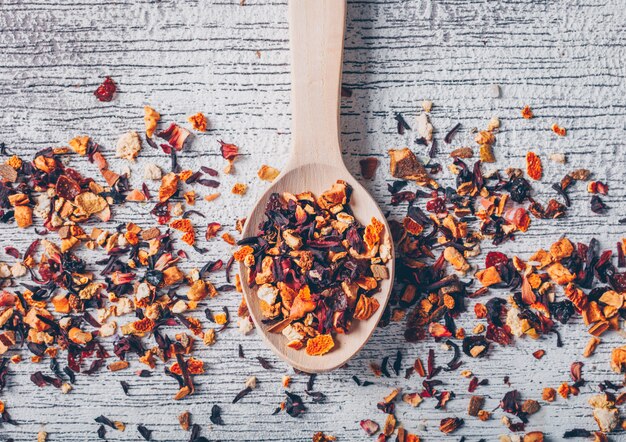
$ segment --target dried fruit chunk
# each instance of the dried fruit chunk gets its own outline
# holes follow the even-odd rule
[[[476,277],[481,283],[484,287],[488,287],[502,282],[500,274],[495,266],[492,266],[487,268],[476,273]]]
[[[371,420],[367,419],[368,420],[361,420],[360,423],[361,428],[369,435],[372,435],[376,433],[379,429],[379,425],[375,422]]]
[[[558,261],[564,258],[570,257],[574,251],[574,247],[572,243],[567,238],[563,238],[558,241],[552,244],[550,248],[550,252],[554,261]]]
[[[585,357],[589,357],[593,355],[598,345],[601,341],[600,339],[594,336],[592,336],[588,342],[583,352],[583,356]]]
[[[613,370],[618,373],[622,373],[626,372],[626,346],[622,346],[614,349],[611,354],[610,365]]]
[[[212,222],[207,225],[207,229],[205,235],[205,239],[208,240],[212,239],[212,238],[216,237],[217,233],[221,228],[221,224],[216,222]]]
[[[104,102],[108,102],[112,101],[114,95],[117,89],[117,88],[111,77],[107,76],[104,81],[94,92],[94,94],[99,101]]]
[[[191,417],[191,415],[189,411],[185,411],[178,416],[180,426],[184,431],[188,431],[190,427]]]
[[[203,113],[199,112],[198,113],[193,115],[188,118],[188,122],[192,124],[192,128],[195,130],[202,132],[206,132],[207,128],[207,120]]]
[[[561,136],[565,136],[566,134],[566,130],[565,128],[558,125],[559,124],[554,123],[551,127],[552,131],[558,135]]]
[[[334,342],[332,336],[328,334],[320,334],[308,340],[306,346],[306,353],[312,356],[319,356],[324,354],[330,351],[334,346]]]
[[[277,178],[280,173],[280,171],[279,170],[267,165],[262,165],[258,171],[257,174],[260,179],[266,181],[271,182]]]
[[[492,145],[488,144],[482,144],[481,146],[480,144],[479,154],[480,158],[483,163],[493,163],[496,161],[495,158]]]
[[[479,131],[475,137],[475,142],[480,145],[491,145],[495,143],[495,135],[490,131]]]
[[[88,215],[95,214],[102,211],[108,207],[106,200],[102,197],[91,192],[84,192],[76,197],[74,202],[80,209]]]
[[[464,257],[455,247],[449,246],[444,249],[444,259],[452,265],[456,271],[465,274],[470,268],[469,264]]]
[[[423,400],[423,399],[419,393],[407,393],[402,395],[402,400],[407,403],[413,407],[417,407]]]
[[[533,152],[529,151],[526,156],[526,167],[527,173],[530,178],[534,180],[541,180],[543,170],[540,158]]]
[[[532,111],[529,105],[527,105],[521,110],[521,114],[524,119],[530,119],[534,116]]]
[[[458,418],[454,417],[455,418],[445,418],[440,421],[440,426],[439,428],[442,433],[447,434],[451,433],[455,431],[463,425],[464,423],[463,419]]]
[[[409,148],[404,148],[402,149],[393,149],[389,150],[390,160],[390,172],[393,177],[411,180],[422,186],[431,186],[435,188],[438,187],[436,183],[430,176],[423,165]]]
[[[605,433],[609,433],[617,428],[620,422],[619,411],[615,406],[615,402],[609,399],[606,394],[602,394],[594,396],[589,399],[589,403],[593,408],[593,416],[601,431]]]
[[[541,407],[539,403],[537,401],[529,399],[523,402],[521,408],[522,412],[531,415],[537,412],[538,412]]]
[[[195,375],[204,374],[204,364],[201,360],[191,357],[186,361],[187,368],[190,374]],[[182,371],[179,363],[175,362],[170,368],[169,370],[173,373],[178,375],[182,375]]]
[[[181,239],[189,245],[193,245],[195,242],[195,233],[191,221],[188,219],[180,219],[172,222],[169,226],[184,233],[183,237]]]
[[[385,423],[383,427],[383,434],[387,436],[391,436],[395,430],[396,424],[396,419],[394,415],[390,413],[387,416]]]
[[[555,400],[556,396],[556,390],[553,388],[547,387],[542,390],[542,399],[548,402],[552,402]]]
[[[377,158],[371,157],[359,161],[361,172],[362,177],[365,179],[369,179],[373,178],[377,169],[379,162]]]
[[[80,345],[84,345],[91,341],[94,338],[90,332],[85,332],[77,327],[74,327],[69,330],[68,334],[68,338],[73,342]]]
[[[162,177],[161,186],[159,190],[159,202],[165,202],[175,194],[178,188],[179,178],[177,174],[170,172]]]
[[[472,148],[468,147],[462,147],[454,150],[450,153],[450,157],[455,158],[460,158],[465,159],[472,158],[473,156],[473,152]]]
[[[429,120],[429,115],[425,112],[421,112],[417,117],[417,131],[420,137],[428,142],[432,141],[434,128],[433,127]]]
[[[58,179],[56,184],[55,189],[57,195],[68,200],[74,200],[81,192],[80,186],[77,182],[65,175],[61,175]]]
[[[320,206],[324,209],[329,209],[335,206],[340,205],[346,204],[348,195],[347,192],[347,185],[343,180],[339,180],[332,185],[331,189],[321,194],[317,201]]]
[[[133,189],[126,197],[126,201],[133,202],[139,202],[146,201],[147,199],[144,193],[138,189]]]
[[[378,301],[375,298],[362,295],[357,302],[353,316],[355,319],[362,320],[366,320],[370,318],[378,309],[380,305]]]
[[[534,431],[528,433],[524,435],[523,440],[522,442],[544,442],[544,434],[540,431]]]
[[[293,320],[301,318],[307,313],[314,311],[316,307],[316,303],[312,299],[309,287],[308,285],[305,285],[298,293],[292,303],[289,317]],[[261,281],[263,283],[272,281]],[[256,281],[258,285],[260,281]]]
[[[369,247],[371,249],[379,243],[381,235],[384,229],[384,225],[379,221],[376,218],[372,217],[370,224],[367,225],[364,236],[363,240]]]
[[[134,131],[130,131],[119,138],[117,142],[116,153],[116,157],[126,159],[133,162],[138,155],[141,150],[141,140],[138,134]]]
[[[32,225],[32,209],[28,206],[23,205],[14,207],[14,216],[16,223],[19,228],[26,228]]]
[[[478,416],[478,412],[482,409],[483,406],[485,401],[483,396],[472,396],[469,403],[468,408],[468,414],[471,416]]]
[[[87,136],[79,136],[69,140],[69,144],[73,151],[82,156],[86,155],[88,144],[91,138]]]
[[[244,183],[235,183],[231,191],[232,194],[243,196],[247,191],[248,186]]]
[[[571,273],[570,271],[559,262],[556,262],[548,267],[547,271],[551,279],[560,285],[564,285],[571,282],[575,279],[576,275]]]
[[[152,137],[156,129],[158,121],[159,121],[161,116],[156,110],[149,106],[144,106],[144,116],[145,132],[148,137]]]

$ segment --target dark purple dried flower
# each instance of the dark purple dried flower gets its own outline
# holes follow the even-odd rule
[[[304,405],[301,397],[295,394],[286,391],[287,398],[285,402],[285,411],[292,417],[298,417],[304,413],[306,409]]]

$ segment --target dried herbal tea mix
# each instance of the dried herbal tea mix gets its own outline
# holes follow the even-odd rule
[[[349,382],[364,395],[377,380],[421,379],[409,392],[394,388],[371,410],[383,416],[355,420],[354,427],[382,441],[440,440],[443,434],[461,435],[465,425],[473,420],[498,422],[493,417],[500,414],[504,441],[544,441],[543,431],[526,429],[544,406],[589,392],[589,412],[599,428],[569,428],[561,437],[608,441],[608,433],[620,437],[626,429],[619,410],[626,402],[626,345],[614,347],[604,364],[623,378],[594,385],[585,380],[586,360],[608,345],[604,339],[611,333],[621,333],[626,311],[626,239],[619,240],[615,250],[602,250],[598,239],[563,236],[528,257],[504,253],[503,244],[532,235],[532,223],[556,222],[574,210],[570,193],[587,192],[588,206],[599,218],[613,209],[602,200],[610,188],[585,169],[571,170],[548,185],[548,160],[567,168],[564,153],[544,158],[532,151],[525,152],[525,168],[511,167],[501,170],[485,166],[497,162],[499,118],[489,119],[485,129],[472,131],[472,147],[455,141],[465,129],[457,123],[440,136],[431,121],[432,102],[425,101],[415,123],[415,147],[389,149],[389,202],[401,216],[389,216],[390,233],[380,219],[356,220],[350,208],[351,187],[340,180],[318,197],[310,192],[271,195],[257,236],[238,241],[221,220],[207,219],[210,204],[218,198],[244,199],[249,187],[240,176],[229,192],[220,192],[222,175],[233,174],[240,151],[238,145],[215,140],[225,166],[221,172],[204,164],[186,170],[177,155],[190,147],[196,134],[206,131],[210,121],[201,111],[188,117],[189,129],[174,123],[161,127],[161,114],[148,105],[143,110],[144,131],[129,131],[119,138],[115,148],[106,149],[85,134],[70,139],[67,147],[43,149],[30,158],[9,154],[6,145],[0,143],[0,221],[32,233],[32,242],[23,250],[9,245],[4,249],[11,262],[0,262],[0,393],[7,389],[7,380],[24,362],[37,365],[29,378],[35,386],[70,394],[78,376],[124,371],[139,379],[166,375],[172,400],[181,400],[197,392],[193,381],[207,370],[196,348],[215,344],[233,324],[244,335],[254,328],[243,299],[234,319],[227,308],[215,308],[213,298],[248,284],[254,288],[269,331],[282,334],[290,347],[318,356],[332,351],[339,333],[348,333],[356,321],[367,321],[382,308],[375,296],[382,281],[389,278],[387,266],[394,240],[397,272],[391,299],[382,313],[381,326],[403,321],[406,347],[425,353],[407,364],[405,351],[394,349]],[[538,339],[544,346],[527,355],[534,362],[550,356],[550,345],[563,345],[559,329],[583,324],[586,346],[573,359],[569,373],[554,374],[554,383],[540,391],[512,387],[509,376],[498,380],[474,373],[463,365],[472,358],[488,366],[491,354],[524,338]],[[461,400],[448,382],[453,372],[468,385],[467,416],[448,415],[439,421],[437,430],[413,424],[409,432],[398,419],[397,408],[432,407],[439,411]],[[310,376],[302,394],[296,377],[282,373],[275,378],[283,400],[273,411],[296,418],[327,401],[327,395],[315,389],[315,376]],[[257,378],[251,375],[227,404],[212,403],[209,419],[213,426],[229,425],[226,406],[238,406],[256,392]],[[231,246],[233,254],[188,270],[188,251],[203,256],[215,240]],[[110,155],[142,166],[144,183],[132,185],[128,174],[115,172],[106,159]],[[114,223],[115,208],[126,204],[145,211],[152,223]],[[203,426],[184,411],[177,424],[196,442],[205,440]],[[108,431],[125,431],[126,423],[95,416],[94,437],[105,439]],[[270,360],[246,353],[240,343],[235,358],[267,371],[278,367]],[[115,99],[117,84],[108,76],[93,94],[100,102]],[[361,176],[367,180],[382,174],[377,157],[359,161]],[[168,158],[168,171],[142,160],[142,150],[147,147]],[[68,165],[68,158],[93,164],[99,173],[93,178]],[[238,261],[248,268],[249,281],[230,280],[231,267]],[[259,165],[258,181],[273,181],[281,172],[270,165]],[[413,135],[411,124],[398,112],[392,123],[400,134]],[[450,353],[443,364],[434,348],[419,350],[428,339],[437,341]],[[527,105],[515,116],[530,124],[541,121]],[[487,389],[497,382],[509,390],[495,403]],[[140,422],[132,432],[150,441],[154,430]],[[226,284],[215,288],[209,278],[217,271],[225,272]],[[552,121],[544,129],[566,137],[567,129]],[[2,424],[18,425],[0,401]],[[119,392],[132,397],[135,385],[123,379]],[[311,437],[318,442],[336,440],[319,430]],[[542,183],[549,193],[535,191]],[[458,325],[473,322],[470,330]]]
[[[368,320],[381,306],[373,295],[379,288],[379,281],[389,278],[387,264],[391,257],[390,237],[384,232],[384,225],[374,217],[365,227],[354,217],[350,208],[351,187],[343,181],[337,181],[331,188],[317,197],[311,192],[296,194],[271,194],[265,210],[265,219],[259,227],[259,235],[239,241],[240,249],[233,255],[249,269],[249,284],[256,289],[262,312],[270,332],[283,334],[290,348],[299,349],[305,347],[308,355],[322,355],[332,350],[335,344],[333,334],[349,332],[353,320]]]

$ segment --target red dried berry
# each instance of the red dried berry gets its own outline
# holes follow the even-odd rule
[[[81,189],[78,183],[70,178],[64,175],[63,175],[58,178],[56,185],[56,194],[60,197],[72,201],[81,193]]]
[[[440,214],[447,212],[446,204],[444,199],[439,197],[428,201],[426,205],[426,210],[433,213]]]
[[[105,102],[109,102],[112,100],[117,88],[115,84],[111,78],[107,76],[104,81],[96,90],[94,94],[99,101]]]
[[[493,266],[498,266],[507,264],[509,258],[503,253],[493,251],[488,253],[485,260],[485,264],[486,268]]]

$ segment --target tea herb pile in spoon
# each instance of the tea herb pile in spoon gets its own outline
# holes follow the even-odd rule
[[[381,306],[372,294],[379,289],[379,281],[390,278],[386,263],[391,259],[391,248],[382,223],[374,217],[367,226],[361,225],[350,209],[351,188],[344,181],[337,181],[331,188],[317,197],[311,192],[296,194],[272,194],[266,206],[265,217],[258,236],[247,238],[238,243],[243,246],[233,255],[249,269],[249,284],[256,289],[263,315],[271,333],[282,333],[288,341],[287,346],[294,349],[306,348],[306,353],[313,356],[323,355],[335,347],[333,333],[350,333],[352,320],[368,320]]]

